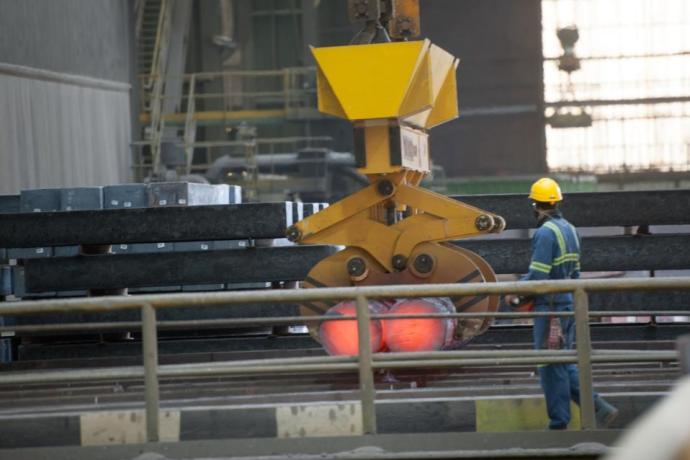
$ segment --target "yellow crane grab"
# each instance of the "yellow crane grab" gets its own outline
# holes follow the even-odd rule
[[[428,129],[458,117],[456,73],[458,59],[427,40],[417,40],[316,48],[311,49],[317,64],[318,107],[321,112],[350,120],[354,126],[354,152],[358,171],[368,177],[370,185],[288,228],[286,237],[296,243],[343,245],[345,249],[315,265],[303,283],[306,288],[361,285],[475,282],[492,282],[497,279],[490,266],[478,255],[447,242],[455,239],[503,231],[506,222],[501,217],[418,186],[430,170]],[[498,296],[481,296],[477,298],[451,298],[457,312],[490,312],[498,310]],[[484,331],[493,320],[485,318],[461,320],[456,329],[456,339],[466,340]],[[303,314],[325,313],[332,305],[318,303],[300,306]],[[312,325],[309,331],[318,339],[318,326]],[[394,18],[388,17],[389,27]]]

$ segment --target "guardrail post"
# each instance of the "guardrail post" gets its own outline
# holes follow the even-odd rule
[[[589,323],[589,309],[587,292],[582,289],[577,289],[574,293],[575,323],[576,328],[577,358],[579,374],[580,393],[581,429],[595,429],[596,425],[592,383],[591,354],[592,350]]]
[[[677,339],[676,345],[679,357],[678,359],[681,371],[684,375],[690,375],[690,333],[685,335],[681,336]]]
[[[363,430],[364,434],[376,434],[377,430],[376,423],[375,402],[374,404],[375,394],[374,381],[372,363],[372,354],[370,346],[370,317],[367,299],[363,296],[357,296],[356,300],[357,312],[358,339],[359,357],[359,374],[360,390]]]
[[[142,323],[143,356],[144,370],[146,421],[146,437],[148,442],[158,442],[160,438],[159,421],[159,385],[157,372],[158,370],[158,354],[156,312],[154,308],[149,304],[144,304],[141,309]]]

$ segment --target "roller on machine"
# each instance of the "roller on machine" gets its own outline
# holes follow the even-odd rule
[[[458,59],[426,39],[394,42],[315,48],[311,49],[317,64],[318,109],[323,113],[350,120],[354,126],[354,150],[357,170],[369,179],[370,185],[288,228],[287,237],[295,243],[342,245],[345,249],[323,260],[311,269],[303,284],[305,288],[436,283],[494,282],[497,278],[488,263],[475,253],[451,244],[446,241],[503,231],[506,222],[501,217],[423,188],[419,184],[431,170],[427,130],[458,117],[456,74]],[[371,322],[371,351],[423,351],[444,349],[454,343],[467,341],[488,328],[493,318],[467,319],[415,319],[375,320]],[[372,314],[397,314],[497,311],[499,296],[467,297],[423,299],[389,299],[369,302]],[[355,321],[322,321],[310,326],[310,332],[330,354],[357,355],[357,334]],[[389,33],[407,38],[418,32],[418,1],[387,2],[390,11],[373,11],[385,17]],[[345,301],[337,304],[318,302],[301,304],[301,315],[355,315],[354,302]],[[410,18],[407,29],[394,29],[400,18],[395,16],[395,5]],[[369,29],[371,40],[378,31],[387,34],[370,16],[360,36]]]

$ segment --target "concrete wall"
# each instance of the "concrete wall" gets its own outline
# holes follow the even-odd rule
[[[133,18],[132,1],[126,0],[0,0],[0,61],[58,72],[74,74],[128,83],[131,77],[130,68],[131,25],[129,20]]]
[[[0,193],[15,193],[23,188],[92,185],[127,181],[130,177],[129,166],[133,124],[131,84],[134,80],[134,23],[133,0],[0,0]]]
[[[541,0],[434,0],[422,2],[422,35],[461,59],[458,75],[459,91],[460,119],[436,128],[431,132],[431,150],[434,161],[443,165],[449,176],[539,173],[546,170],[546,154],[543,115],[543,82],[541,28]],[[497,112],[516,112],[511,114],[487,115]]]

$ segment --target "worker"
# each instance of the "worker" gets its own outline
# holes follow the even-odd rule
[[[531,186],[529,197],[532,201],[533,212],[537,222],[537,228],[532,241],[532,256],[528,273],[521,279],[526,280],[554,280],[580,278],[580,244],[576,229],[561,214],[557,204],[563,199],[560,187],[557,182],[549,178],[541,178]],[[550,420],[549,429],[556,430],[566,429],[571,418],[570,407],[570,399],[579,404],[580,391],[578,371],[576,364],[550,364],[539,366],[539,375],[546,402],[548,416]],[[533,335],[535,349],[572,349],[575,341],[575,326],[573,317],[541,316],[534,318]],[[573,297],[571,293],[558,293],[560,294],[536,296],[534,300],[534,310],[540,312],[558,312],[573,311]],[[618,410],[596,393],[594,397],[596,419],[600,428],[608,427],[618,414]],[[508,304],[514,303],[515,296],[508,296]]]

